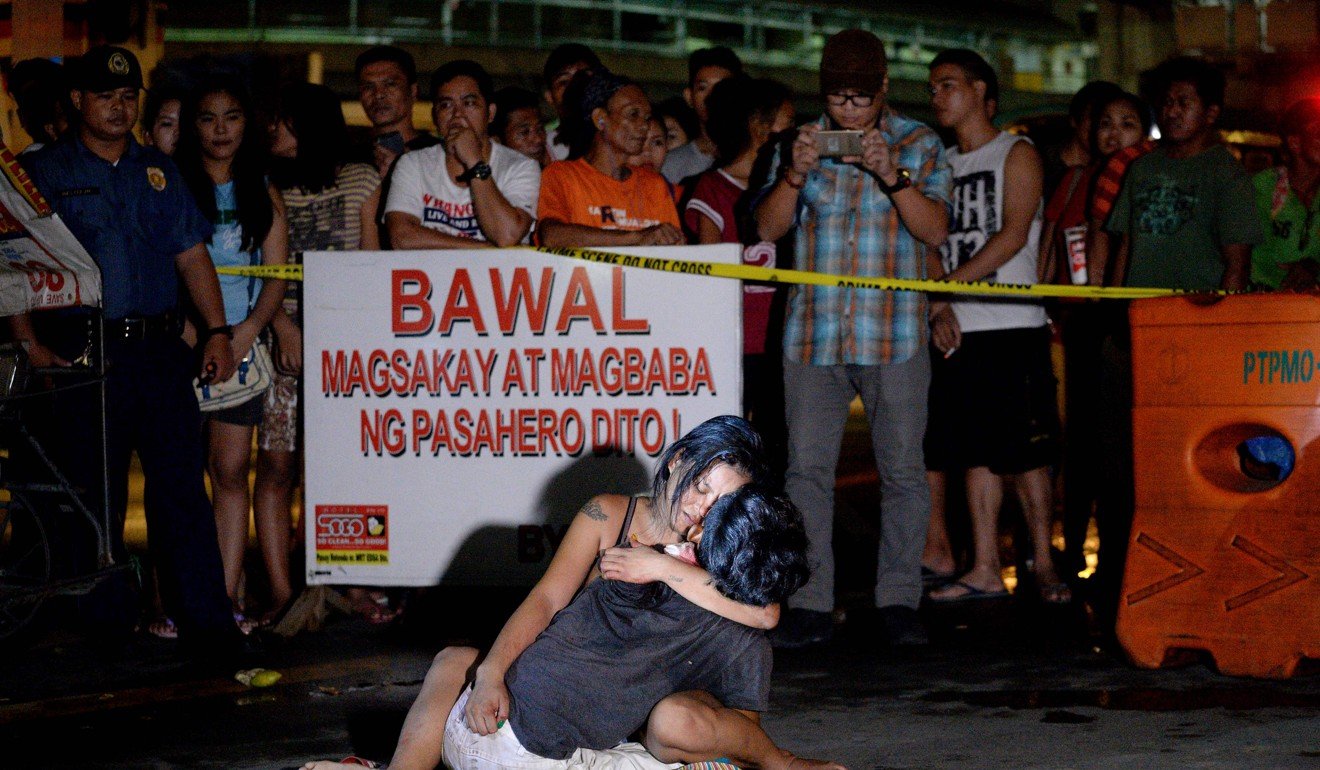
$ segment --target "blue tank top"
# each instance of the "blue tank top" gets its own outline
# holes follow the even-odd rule
[[[242,230],[238,215],[234,181],[215,185],[217,216],[213,222],[214,232],[207,246],[213,264],[218,267],[242,267],[261,263],[261,252],[259,248],[252,252],[242,250]],[[251,311],[261,287],[261,280],[253,278],[221,274],[219,279],[227,324],[236,324],[245,320]]]

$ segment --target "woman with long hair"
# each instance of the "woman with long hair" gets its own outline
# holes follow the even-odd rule
[[[282,90],[277,114],[270,125],[272,180],[283,196],[289,225],[289,245],[291,252],[371,250],[379,249],[379,231],[375,216],[379,203],[381,180],[373,165],[345,161],[350,142],[339,99],[327,86],[297,82]],[[267,393],[259,432],[254,507],[259,528],[264,523],[273,534],[261,547],[288,554],[293,492],[298,480],[297,461],[300,441],[298,397],[302,359],[302,340],[298,285],[290,284],[282,308],[271,319],[278,371]],[[384,622],[393,616],[367,590],[353,588],[347,593],[356,611],[371,621]],[[263,620],[272,621],[290,601],[287,575]]]
[[[217,78],[197,90],[183,102],[179,143],[174,157],[200,208],[216,227],[207,247],[215,266],[283,265],[288,259],[288,230],[281,196],[265,178],[264,136],[256,122],[245,89],[234,80]],[[263,398],[259,395],[243,403],[206,414],[208,467],[227,591],[241,627],[251,629],[239,591],[247,542],[250,499],[248,481],[253,430],[261,422]],[[246,358],[280,306],[286,282],[242,276],[220,275],[227,322],[233,329],[234,360]],[[288,597],[289,555],[285,549],[262,548],[272,588],[272,604]],[[259,542],[279,536],[257,521]]]

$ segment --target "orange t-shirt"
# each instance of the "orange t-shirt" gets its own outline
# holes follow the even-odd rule
[[[617,181],[601,173],[583,158],[574,160],[553,162],[543,171],[537,211],[540,219],[554,219],[565,223],[611,230],[639,230],[663,223],[681,227],[671,188],[660,174],[645,168],[633,168],[628,180]]]

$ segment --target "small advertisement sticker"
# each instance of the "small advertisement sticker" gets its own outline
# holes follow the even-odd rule
[[[316,505],[315,513],[316,561],[321,564],[389,564],[388,505]]]

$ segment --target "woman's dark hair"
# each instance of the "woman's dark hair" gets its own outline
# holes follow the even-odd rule
[[[493,103],[496,107],[495,115],[488,128],[489,134],[500,139],[507,144],[505,135],[508,125],[509,116],[512,112],[523,109],[533,109],[540,113],[540,99],[536,94],[524,88],[513,86],[508,86],[495,91]]]
[[[665,498],[671,475],[671,462],[678,476],[667,504],[669,510],[676,508],[684,491],[695,484],[700,476],[716,463],[724,463],[746,475],[754,482],[763,482],[769,473],[762,438],[746,420],[732,415],[721,415],[705,421],[671,444],[659,458],[652,484],[653,505],[660,505]]]
[[[700,125],[698,117],[690,105],[682,98],[678,96],[672,96],[654,105],[652,114],[662,120],[666,117],[672,117],[679,125],[690,142],[700,135]]]
[[[696,550],[697,562],[709,572],[717,590],[734,601],[755,606],[763,606],[785,600],[808,580],[810,573],[807,558],[808,543],[801,514],[789,500],[775,495],[760,485],[748,484],[717,500],[704,519],[702,537]]]
[[[231,166],[231,176],[234,182],[239,224],[242,231],[241,249],[251,251],[260,245],[270,230],[273,220],[273,206],[265,179],[265,133],[258,125],[247,92],[237,80],[226,77],[217,77],[206,82],[182,101],[180,136],[174,159],[203,214],[213,223],[218,217],[214,183],[205,169],[196,121],[201,103],[208,95],[225,93],[237,101],[246,119],[244,132]]]
[[[1149,136],[1153,122],[1153,114],[1148,105],[1137,95],[1120,90],[1095,102],[1091,115],[1091,125],[1089,141],[1092,155],[1099,158],[1098,141],[1098,134],[1100,119],[1106,109],[1111,105],[1117,103],[1125,103],[1130,105],[1139,116],[1143,131],[1143,136]]]
[[[570,149],[569,158],[576,159],[586,154],[595,140],[598,130],[591,118],[592,111],[597,108],[607,109],[609,101],[623,88],[637,84],[633,80],[604,69],[600,69],[593,72],[581,71],[576,75],[565,90],[564,104],[574,106],[561,119],[561,132],[566,133]]]
[[[314,194],[335,186],[337,173],[345,161],[345,153],[350,141],[338,96],[328,86],[306,83],[297,83],[286,86],[281,92],[276,120],[286,123],[298,142],[294,159],[272,158],[271,180],[280,190],[299,189]]]
[[[754,119],[768,124],[773,122],[776,112],[791,98],[788,88],[779,82],[768,79],[754,79],[739,75],[722,80],[715,85],[708,98],[709,118],[706,132],[716,146],[718,166],[731,163],[748,148],[752,140],[749,123]]]

